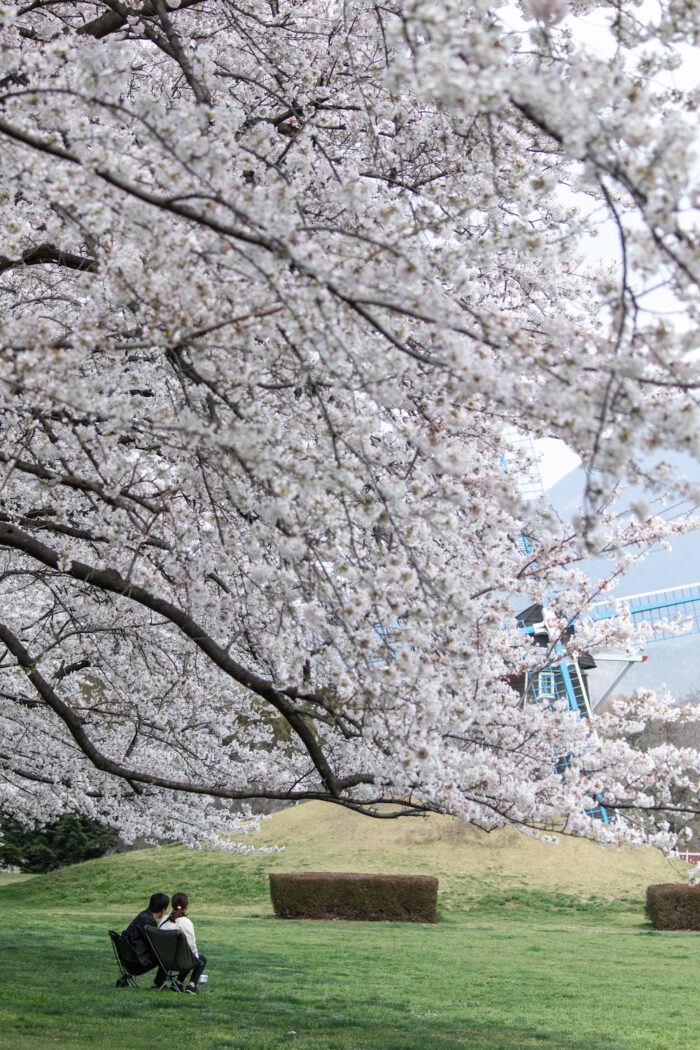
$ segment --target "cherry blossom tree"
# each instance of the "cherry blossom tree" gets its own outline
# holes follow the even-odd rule
[[[608,555],[611,578],[650,544],[692,523],[667,523],[641,508],[623,520],[606,509],[619,483],[643,481],[653,493],[696,497],[664,464],[663,449],[699,453],[697,337],[699,260],[694,95],[673,86],[680,45],[696,44],[699,15],[681,2],[644,14],[632,3],[538,1],[520,9],[472,0],[133,0],[0,2],[0,396],[2,403],[0,514],[0,802],[9,814],[44,822],[69,809],[136,834],[221,843],[220,830],[236,831],[247,799],[321,799],[378,815],[439,810],[478,822],[672,844],[665,822],[676,798],[697,798],[692,756],[668,744],[642,754],[626,741],[629,719],[660,711],[665,701],[639,698],[633,712],[591,723],[558,706],[525,704],[513,682],[552,658],[518,630],[514,612],[533,602],[548,602],[563,623],[580,618],[571,647],[603,643],[583,614],[599,593],[580,568],[583,558]],[[513,426],[526,435],[562,437],[584,460],[590,479],[575,527],[559,522],[545,503],[527,504],[518,485],[528,457],[508,450]],[[592,52],[576,28],[592,12],[606,23],[607,52]],[[604,826],[586,814],[594,797],[629,817]],[[596,629],[623,638],[623,620]],[[614,246],[596,255],[597,233]]]

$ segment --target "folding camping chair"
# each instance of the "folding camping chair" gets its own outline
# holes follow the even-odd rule
[[[114,930],[109,930],[109,935],[116,959],[121,971],[117,984],[122,987],[130,986],[134,988],[138,987],[134,979],[133,972],[144,971],[132,947]]]
[[[161,967],[166,974],[166,986],[175,991],[185,991],[178,984],[176,980],[178,973],[193,969],[197,964],[197,960],[191,951],[185,936],[181,931],[161,930],[154,927],[145,927],[145,934]]]

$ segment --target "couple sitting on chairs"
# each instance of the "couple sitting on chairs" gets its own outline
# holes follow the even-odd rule
[[[138,914],[122,934],[110,930],[110,935],[122,973],[116,982],[117,988],[135,984],[133,978],[158,966],[152,987],[159,990],[171,989],[192,994],[198,994],[198,983],[206,964],[206,958],[198,951],[192,922],[187,916],[189,901],[186,894],[178,892],[173,895],[171,912],[163,922],[170,898],[164,893],[156,893],[151,896],[148,908]],[[187,974],[191,977],[186,984]]]

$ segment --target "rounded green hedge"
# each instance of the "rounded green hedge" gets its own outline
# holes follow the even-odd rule
[[[657,884],[647,887],[646,904],[646,913],[655,929],[664,930],[700,930],[700,886],[690,886],[686,884]]]
[[[269,873],[271,897],[275,913],[279,918],[298,919],[339,919],[364,921],[437,922],[437,901],[438,879],[430,876],[341,873]]]

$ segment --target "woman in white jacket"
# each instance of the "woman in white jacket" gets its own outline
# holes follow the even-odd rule
[[[177,981],[183,991],[192,994],[198,994],[198,981],[205,968],[206,962],[206,957],[198,952],[193,924],[186,914],[189,906],[189,899],[185,893],[177,892],[172,896],[172,910],[169,916],[160,926],[160,930],[168,930],[179,931],[183,933],[193,954],[198,961],[192,971],[189,983],[185,987],[185,981],[189,970],[179,972]]]

